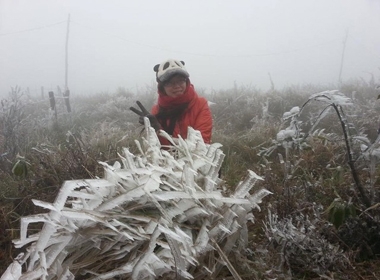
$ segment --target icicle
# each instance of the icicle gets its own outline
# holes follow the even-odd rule
[[[119,154],[120,159],[121,158],[125,169],[129,169],[133,171],[136,167],[135,162],[134,164],[133,154],[129,152],[129,149],[127,148],[123,148],[123,152],[125,157],[124,157]]]
[[[20,262],[21,262],[24,255],[24,253],[20,253],[15,259],[12,264],[8,266],[8,267],[1,277],[0,280],[19,280],[22,275],[22,268]]]
[[[242,198],[246,196],[257,181],[258,180],[263,180],[263,178],[259,176],[254,172],[250,170],[248,170],[248,175],[245,180],[238,185],[233,196],[237,198]]]
[[[161,232],[158,225],[155,230],[151,236],[148,248],[147,249],[139,259],[135,266],[134,266],[131,277],[132,280],[138,279],[139,275],[144,268],[144,264],[145,262],[150,256],[153,252],[156,245],[156,241]]]

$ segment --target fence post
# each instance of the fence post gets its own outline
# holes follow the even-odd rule
[[[55,100],[54,93],[53,91],[49,91],[49,95],[50,107],[52,111],[53,109],[55,113],[55,117],[57,120],[57,112]]]
[[[70,90],[67,89],[64,94],[64,98],[67,110],[70,114],[71,111],[71,108],[69,96],[70,96]]]

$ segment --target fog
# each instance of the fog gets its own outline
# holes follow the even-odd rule
[[[159,0],[130,1],[122,0],[0,0],[0,94],[8,93],[11,87],[29,88],[31,92],[39,92],[42,85],[47,90],[65,86],[65,50],[68,16],[70,15],[68,50],[68,86],[73,94],[97,92],[114,92],[119,86],[134,91],[142,91],[155,83],[154,65],[168,58],[184,60],[192,82],[197,88],[208,90],[228,89],[236,85],[249,86],[264,90],[271,88],[269,74],[276,88],[292,85],[313,84],[326,84],[337,85],[341,66],[341,77],[343,81],[360,78],[369,79],[372,73],[378,81],[380,76],[380,0],[239,0],[235,1],[219,0],[193,0],[189,1]]]

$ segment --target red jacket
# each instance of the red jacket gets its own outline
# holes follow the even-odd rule
[[[198,130],[201,132],[203,139],[205,143],[211,143],[212,127],[212,115],[206,99],[198,96],[194,90],[192,85],[190,84],[185,95],[189,91],[194,91],[189,94],[192,94],[192,98],[187,107],[184,111],[179,117],[174,127],[174,132],[173,130],[172,136],[176,138],[180,135],[183,139],[187,139],[187,132],[189,126],[196,130]],[[159,111],[159,107],[160,99],[157,105],[156,103],[152,108],[152,114],[156,116]],[[169,142],[161,137],[160,138],[161,144],[165,145],[169,145]]]

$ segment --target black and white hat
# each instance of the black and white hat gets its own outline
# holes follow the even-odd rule
[[[172,59],[169,59],[159,64],[155,65],[153,69],[156,73],[157,82],[163,82],[167,81],[173,76],[178,74],[183,76],[187,78],[189,77],[189,74],[184,66],[186,66],[185,65],[184,61],[180,61]]]

